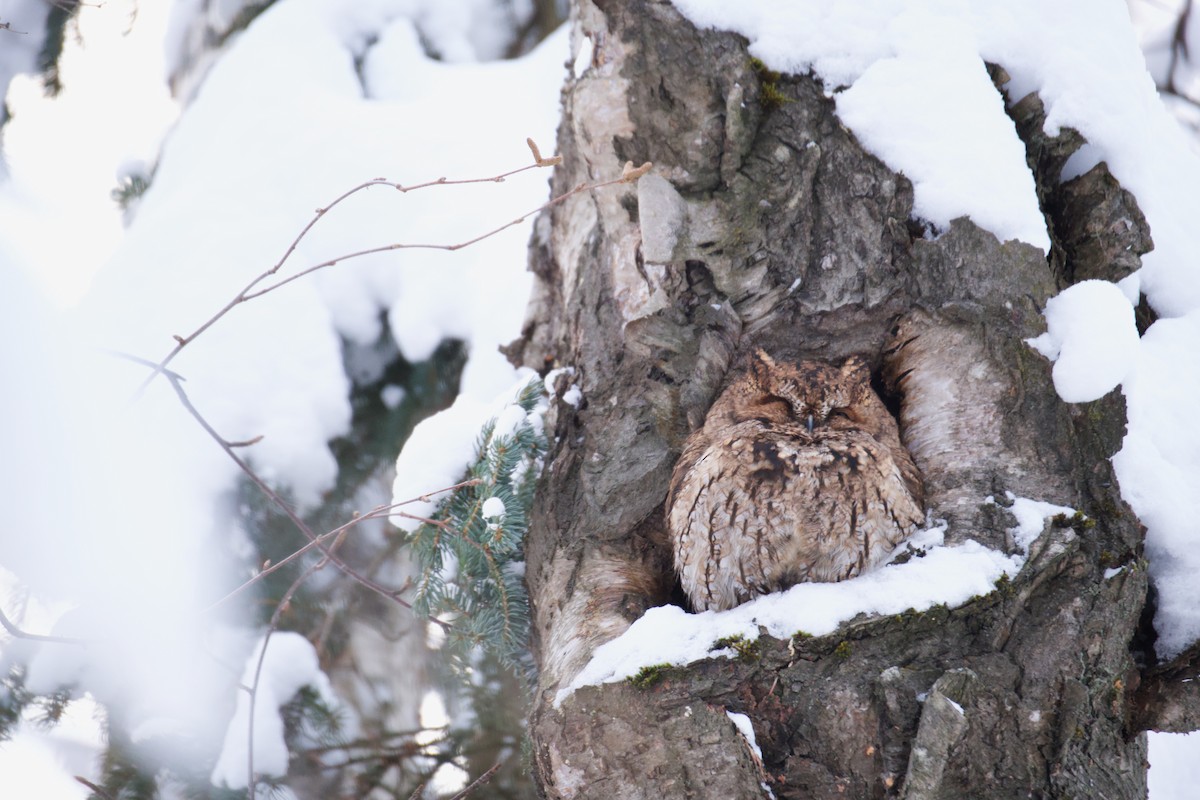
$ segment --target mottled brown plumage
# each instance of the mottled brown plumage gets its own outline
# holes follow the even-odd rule
[[[808,581],[840,581],[874,568],[923,522],[921,482],[916,467],[900,440],[896,423],[870,384],[870,372],[862,359],[853,356],[840,365],[809,361],[794,365],[778,363],[759,350],[747,371],[724,388],[701,427],[689,437],[673,473],[666,512],[677,572],[695,610],[728,609],[759,595]]]

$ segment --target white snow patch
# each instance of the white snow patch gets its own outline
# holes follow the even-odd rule
[[[1069,287],[1048,301],[1045,312],[1048,328],[1047,332],[1026,342],[1054,362],[1053,381],[1058,394],[1067,402],[1089,402],[1100,398],[1118,386],[1133,368],[1139,352],[1139,339],[1132,306],[1127,296],[1116,284],[1099,280],[1087,280]]]
[[[675,6],[697,25],[736,31],[750,39],[750,52],[776,70],[800,75],[814,70],[837,100],[839,113],[858,137],[891,167],[913,179],[917,211],[942,228],[954,217],[966,215],[1002,239],[1016,237],[1045,248],[1045,234],[1013,125],[997,104],[995,90],[985,82],[983,63],[999,63],[1012,77],[1007,90],[1014,101],[1035,90],[1047,108],[1046,132],[1053,134],[1068,126],[1080,131],[1093,149],[1070,164],[1072,173],[1103,159],[1123,186],[1133,192],[1153,231],[1155,250],[1143,257],[1142,285],[1156,311],[1165,316],[1177,316],[1200,307],[1200,281],[1196,281],[1193,254],[1200,250],[1195,222],[1194,187],[1200,184],[1200,160],[1158,96],[1132,28],[1125,2],[1084,0],[957,3],[938,0],[881,0],[867,4],[834,0],[740,0],[673,0]],[[946,154],[932,164],[930,153]]]
[[[493,496],[486,499],[483,504],[482,509],[482,514],[485,519],[496,520],[502,519],[506,513],[506,508],[503,500],[498,497]]]
[[[489,421],[495,420],[497,433],[510,436],[523,421],[535,422],[516,402],[516,398],[534,376],[531,370],[522,370],[518,380],[489,403],[483,403],[466,394],[460,394],[451,407],[428,418],[417,425],[397,459],[395,479],[393,485],[393,503],[407,503],[397,511],[428,518],[446,498],[447,494],[429,494],[462,481],[470,464],[474,462],[480,432]],[[413,532],[421,524],[419,520],[394,515],[391,520],[402,529]]]
[[[571,384],[569,388],[563,394],[561,399],[566,403],[576,408],[581,405],[583,398],[582,392],[577,384]]]
[[[585,35],[580,37],[581,41],[578,43],[577,52],[572,62],[572,74],[577,79],[583,76],[587,70],[591,68],[594,54],[594,44],[590,37]]]
[[[104,710],[89,695],[69,702],[59,722],[48,727],[35,709],[26,709],[0,748],[0,775],[4,776],[7,796],[27,798],[52,798],[56,800],[83,800],[93,795],[71,776],[79,775],[95,782],[101,782],[102,757],[106,736]]]
[[[969,27],[964,21],[939,19],[929,13],[900,15],[893,23],[897,56],[876,60],[848,89],[836,95],[838,115],[866,147],[894,169],[905,174],[914,184],[914,215],[932,222],[940,229],[946,229],[954,218],[965,215],[1003,241],[1016,238],[1047,251],[1050,242],[1036,198],[1034,181],[1025,161],[1025,150],[988,75]],[[898,87],[918,87],[925,97],[937,99],[934,104],[916,103]]]
[[[576,370],[571,366],[553,369],[547,374],[544,380],[545,388],[548,396],[553,397],[558,396],[561,400],[577,408],[582,403],[583,395],[577,383],[571,383],[567,389],[563,391],[561,395],[557,395],[558,376],[565,375],[569,377],[575,375]]]
[[[480,430],[490,417],[488,406],[466,395],[460,395],[451,407],[423,421],[416,426],[398,457],[393,488],[393,503],[405,503],[397,511],[421,517],[429,517],[445,498],[441,495],[429,494],[461,482],[475,455],[475,446]],[[414,531],[421,524],[418,520],[395,516],[391,520],[402,530]]]
[[[396,409],[403,401],[406,393],[403,387],[393,384],[389,384],[382,387],[380,397],[385,407],[390,410]]]
[[[1200,310],[1176,319],[1160,319],[1151,326],[1141,340],[1140,357],[1123,385],[1129,426],[1121,450],[1112,458],[1123,496],[1147,528],[1146,551],[1160,599],[1154,625],[1159,635],[1156,646],[1160,658],[1172,658],[1200,637],[1200,563],[1200,490],[1200,427],[1195,416],[1200,393]]]
[[[663,606],[650,609],[621,635],[597,648],[591,660],[567,687],[559,691],[555,703],[560,704],[579,686],[616,682],[636,674],[643,667],[659,664],[683,665],[716,655],[732,656],[732,651],[713,651],[713,644],[720,639],[737,635],[751,641],[759,636],[760,627],[776,638],[786,639],[801,631],[818,637],[832,632],[841,623],[861,613],[877,615],[898,614],[911,608],[920,611],[938,604],[956,605],[993,590],[995,581],[1003,575],[1016,575],[1023,561],[970,541],[954,547],[931,547],[924,556],[839,583],[803,583],[781,593],[767,595],[727,611],[690,614],[676,606]]]
[[[257,684],[254,711],[253,759],[255,772],[272,776],[286,775],[288,763],[288,751],[284,738],[284,722],[279,711],[302,687],[311,686],[327,704],[335,707],[338,702],[327,677],[320,668],[316,651],[310,642],[301,635],[293,632],[276,632],[267,640],[261,640],[247,660],[242,678],[242,685],[253,688]],[[222,750],[211,775],[212,785],[238,789],[247,787],[248,761],[250,750],[250,695],[239,688],[236,709],[227,729]]]
[[[1200,760],[1197,756],[1197,751],[1200,746],[1200,733],[1167,733],[1152,731],[1147,733],[1148,739],[1148,759],[1150,766],[1147,776],[1150,800],[1187,800],[1194,796],[1196,786],[1200,784]]]
[[[746,741],[752,751],[761,763],[762,753],[760,747],[757,745],[755,733],[750,718],[744,714],[726,711],[726,715],[733,723],[736,728]]]
[[[505,407],[495,418],[493,433],[493,438],[513,436],[527,419],[526,411],[519,405],[514,403]],[[522,383],[522,387],[526,384]]]
[[[1009,556],[970,540],[956,546],[943,546],[945,526],[931,526],[897,548],[894,556],[911,549],[924,550],[924,555],[838,583],[801,583],[783,592],[766,595],[729,610],[690,614],[675,605],[652,608],[619,636],[596,649],[590,662],[555,697],[558,706],[579,687],[623,680],[647,666],[666,664],[681,666],[704,658],[734,656],[730,648],[712,649],[716,640],[736,636],[753,641],[763,629],[774,638],[787,639],[800,631],[817,637],[831,633],[843,622],[861,614],[884,616],[909,610],[922,611],[941,603],[952,607],[993,591],[1000,576],[1015,576],[1024,564],[1025,555]],[[1071,508],[1009,495],[1018,524],[1011,534],[1024,551],[1041,531],[1047,518],[1060,513],[1075,513]]]
[[[1005,492],[1012,504],[1009,510],[1017,520],[1017,526],[1009,531],[1015,544],[1027,554],[1030,544],[1042,533],[1047,519],[1060,514],[1070,516],[1075,513],[1075,509],[1046,502],[1015,496],[1009,492]]]

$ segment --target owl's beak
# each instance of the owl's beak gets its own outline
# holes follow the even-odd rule
[[[812,432],[814,428],[814,419],[812,414],[809,414],[806,419],[806,425],[808,432]]]

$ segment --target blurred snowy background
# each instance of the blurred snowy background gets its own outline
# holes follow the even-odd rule
[[[530,163],[526,136],[552,152],[562,83],[575,73],[564,2],[552,0],[115,0],[78,6],[66,0],[0,0],[0,87],[7,87],[0,171],[0,452],[0,610],[25,631],[83,640],[69,645],[0,635],[0,797],[88,798],[78,775],[120,797],[245,797],[248,744],[244,692],[276,602],[299,572],[283,570],[230,600],[214,605],[267,560],[279,561],[305,540],[253,490],[159,379],[132,404],[147,369],[112,352],[158,361],[280,257],[317,210],[362,181],[489,177]],[[442,409],[405,447],[399,486],[427,492],[452,481],[480,427],[524,379],[496,349],[519,334],[531,283],[524,267],[532,219],[463,251],[405,250],[350,260],[235,309],[172,361],[197,408],[228,441],[263,439],[242,452],[321,532],[392,498],[396,457],[416,423]],[[1163,317],[1140,339],[1110,349],[1098,392],[1122,384],[1135,422],[1123,453],[1125,495],[1151,529],[1156,580],[1181,587],[1163,613],[1175,650],[1200,631],[1193,521],[1200,515],[1200,431],[1184,419],[1199,395],[1195,226],[1200,166],[1159,108],[1129,107],[1150,93],[1135,36],[1163,100],[1196,144],[1200,88],[1186,46],[1200,39],[1188,3],[1135,2],[1132,29],[1122,2],[1107,0],[1100,12],[1022,37],[1019,11],[976,49],[950,55],[977,62],[988,46],[1026,90],[1037,88],[1095,143],[1087,158],[1105,158],[1143,205],[1158,245],[1141,280],[1121,288],[1136,301],[1139,288]],[[303,585],[267,650],[255,718],[255,770],[306,786],[300,797],[351,785],[360,797],[405,797],[426,780],[428,797],[449,795],[502,759],[485,797],[530,797],[520,751],[523,686],[498,664],[477,662],[467,690],[449,680],[439,630],[324,569]],[[824,26],[816,42],[745,30],[772,67],[811,65],[840,85],[839,114],[883,158],[913,176],[924,216],[997,213],[995,233],[1045,244],[1033,198],[1019,186],[975,194],[978,210],[938,191],[938,165],[961,152],[922,162],[921,130],[896,145],[875,124],[890,78],[873,67],[905,42],[924,53],[942,52],[906,31],[877,25],[897,4],[879,3]],[[455,244],[522,216],[548,199],[547,171],[532,170],[499,182],[402,192],[374,186],[326,214],[288,260],[294,269],[391,242]],[[1123,319],[1122,293],[1110,286],[1086,298],[1065,293],[1043,353],[1059,358],[1064,398],[1097,372],[1095,352],[1071,378],[1072,318]],[[1189,798],[1200,779],[1200,736],[1152,735],[1151,798]],[[358,526],[339,553],[375,580],[396,587],[412,575],[396,530],[379,522]],[[1081,108],[1070,77],[1103,68],[1113,79]],[[753,5],[679,0],[686,12],[731,27],[719,11]],[[970,123],[974,108],[948,102],[964,87],[948,83],[937,92]],[[1102,64],[1055,65],[1064,57],[1101,53]],[[994,176],[1012,174],[1012,164],[996,159]],[[934,68],[955,76],[954,59]],[[839,31],[856,43],[838,50]]]
[[[246,725],[230,724],[244,695],[236,689],[276,601],[297,573],[285,570],[214,610],[211,605],[268,559],[278,560],[304,543],[188,415],[162,379],[131,404],[147,368],[107,353],[112,350],[157,361],[280,256],[318,209],[360,182],[383,176],[398,183],[490,176],[532,163],[526,136],[552,153],[568,50],[562,4],[514,0],[355,0],[111,2],[82,5],[67,18],[70,4],[0,0],[0,81],[8,87],[0,213],[4,517],[0,542],[0,604],[23,629],[88,639],[87,646],[45,645],[0,634],[10,739],[0,746],[0,796],[86,798],[78,774],[123,796],[193,796],[206,785],[246,786]],[[239,307],[173,362],[201,414],[229,441],[263,438],[243,453],[322,532],[390,499],[396,454],[416,422],[460,397],[466,444],[472,445],[493,399],[519,379],[496,348],[518,333],[530,287],[524,264],[531,220],[461,252],[407,251],[360,258]],[[479,687],[510,689],[476,703],[443,685],[436,634],[406,611],[322,572],[293,599],[281,626],[307,635],[271,639],[261,695],[256,706],[256,771],[282,776],[289,749],[306,754],[291,772],[356,761],[360,790],[405,797],[436,772],[431,793],[453,791],[503,757],[507,767],[491,784],[495,796],[527,796],[520,754],[522,688],[502,670],[480,667]],[[548,198],[548,169],[494,182],[403,193],[387,187],[368,189],[332,210],[291,255],[291,268],[395,242],[454,244],[534,210]],[[379,522],[359,526],[339,552],[378,582],[400,587],[407,576],[393,529]],[[28,698],[74,685],[63,707]],[[51,76],[43,67],[57,36],[64,47]],[[339,718],[336,742],[318,724],[325,711]]]

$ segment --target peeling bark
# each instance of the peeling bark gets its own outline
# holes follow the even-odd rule
[[[1012,107],[1014,124],[1025,140],[1055,248],[1050,259],[1026,243],[1002,243],[964,218],[933,239],[912,218],[912,186],[860,147],[812,76],[760,77],[736,34],[696,30],[667,3],[642,0],[581,0],[572,15],[576,34],[595,43],[592,67],[566,87],[555,190],[618,174],[624,161],[656,164],[639,185],[574,196],[538,221],[530,254],[537,282],[523,336],[507,350],[514,361],[540,369],[571,365],[587,399],[579,409],[560,403],[548,419],[554,434],[526,548],[540,689],[531,724],[535,768],[545,798],[712,798],[775,797],[1145,797],[1145,742],[1132,698],[1140,680],[1138,653],[1148,580],[1141,554],[1142,528],[1120,498],[1109,460],[1123,436],[1124,404],[1117,392],[1090,404],[1064,405],[1053,391],[1049,364],[1023,342],[1041,332],[1043,303],[1070,282],[1089,277],[1119,278],[1151,244],[1135,200],[1102,169],[1060,185],[1061,167],[1082,138],[1068,134],[1051,142],[1040,130],[1033,100]],[[838,359],[857,352],[871,364],[898,414],[906,444],[926,477],[929,511],[949,523],[947,538],[1011,550],[1005,492],[1071,506],[1087,515],[1043,531],[1019,576],[961,607],[853,621],[826,637],[761,638],[754,658],[710,660],[663,672],[654,685],[584,687],[556,707],[553,701],[600,645],[621,632],[647,608],[679,597],[662,528],[662,503],[683,439],[699,425],[736,356],[760,346],[778,357]],[[748,714],[763,752],[759,766],[724,712]],[[764,109],[762,79],[793,102]]]

